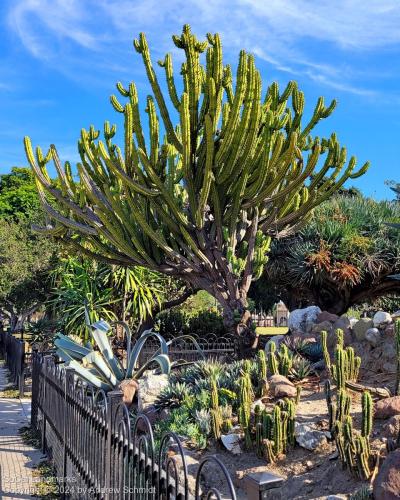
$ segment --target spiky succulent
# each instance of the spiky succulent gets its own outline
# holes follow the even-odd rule
[[[157,398],[154,405],[158,411],[165,408],[179,408],[183,403],[189,399],[192,394],[192,390],[188,385],[184,383],[177,382],[175,383],[171,383],[164,388],[160,393]]]
[[[289,373],[289,377],[294,380],[300,381],[308,377],[312,372],[311,366],[310,362],[306,359],[298,355],[294,355],[292,362],[292,366]]]

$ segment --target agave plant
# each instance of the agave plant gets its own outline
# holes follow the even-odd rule
[[[304,358],[299,355],[295,355],[293,358],[292,365],[289,375],[291,379],[296,381],[300,381],[306,378],[310,375],[312,371],[310,362]]]
[[[178,362],[171,363],[168,353],[172,343],[182,338],[177,338],[167,342],[161,335],[152,331],[145,331],[139,338],[133,348],[128,341],[127,352],[127,364],[126,369],[114,354],[108,336],[112,329],[111,325],[103,320],[91,324],[91,332],[93,340],[93,347],[91,344],[83,345],[69,337],[60,333],[56,335],[55,345],[57,349],[56,354],[70,367],[86,381],[96,387],[107,391],[117,388],[123,380],[130,379],[138,380],[145,371],[156,365],[162,374],[169,374],[172,368],[178,365]],[[154,339],[158,340],[160,347],[143,365],[139,366],[139,356],[148,339]],[[201,349],[194,338],[185,335],[185,339],[193,342],[197,350],[202,353]],[[128,340],[131,337],[129,327],[125,324]]]
[[[161,391],[156,400],[154,405],[157,410],[160,410],[166,408],[178,408],[186,401],[190,398],[191,394],[191,387],[185,383],[177,382],[170,384]]]

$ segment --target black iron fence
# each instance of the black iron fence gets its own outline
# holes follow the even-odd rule
[[[199,338],[194,335],[197,345],[191,340],[183,338],[175,342],[169,347],[168,352],[169,358],[173,361],[183,360],[189,362],[199,361],[203,359],[214,359],[223,362],[231,359],[235,352],[235,338],[231,336],[218,337],[210,334],[207,338]],[[139,366],[146,361],[159,349],[160,345],[157,341],[153,341],[149,339],[144,346],[139,356]]]
[[[205,498],[210,499],[236,499],[234,487],[226,468],[216,456],[210,455],[202,459],[192,471],[193,464],[188,465],[185,448],[176,434],[169,432],[156,442],[150,421],[145,415],[131,416],[126,405],[122,401],[122,392],[112,391],[107,394],[84,383],[72,369],[56,363],[54,357],[33,352],[32,377],[32,425],[41,435],[43,450],[51,457],[56,468],[60,490],[64,498],[144,500],[169,499],[184,500]]]
[[[7,331],[0,331],[0,355],[5,361],[5,363],[10,373],[12,383],[17,385],[21,398],[24,394],[25,378],[30,362],[30,353],[27,352],[26,345],[24,341],[17,338]]]

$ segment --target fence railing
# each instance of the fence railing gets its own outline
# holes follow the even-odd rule
[[[7,331],[0,331],[0,352],[10,373],[12,383],[17,385],[21,398],[24,394],[25,380],[26,370],[30,360],[30,353],[26,352],[26,343],[22,340],[18,339]]]
[[[197,346],[190,340],[186,339],[182,339],[169,345],[168,354],[171,361],[183,360],[187,362],[192,362],[199,361],[203,359],[210,359],[218,360],[222,362],[228,359],[231,359],[235,352],[235,339],[230,336],[222,337],[210,336],[206,339],[194,336]],[[144,346],[139,356],[139,366],[147,360],[160,348],[160,343],[156,341],[148,340]],[[200,352],[198,348],[200,346]]]
[[[39,353],[33,353],[32,372],[32,425],[41,435],[43,450],[51,457],[56,468],[60,491],[65,498],[143,500],[169,499],[184,500],[205,498],[214,499],[224,498],[235,500],[236,496],[232,481],[227,470],[220,460],[214,455],[206,456],[199,464],[196,471],[189,470],[183,445],[176,434],[169,432],[156,442],[150,422],[144,414],[132,419],[127,407],[122,401],[122,392],[112,391],[107,394],[84,383],[72,369],[56,363],[52,356],[44,356]]]

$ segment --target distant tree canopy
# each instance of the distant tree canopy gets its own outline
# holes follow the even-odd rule
[[[316,210],[311,220],[304,229],[293,237],[275,241],[271,249],[269,260],[263,276],[259,282],[254,284],[250,293],[252,297],[260,301],[262,306],[267,310],[276,299],[282,299],[290,309],[315,304],[331,312],[341,314],[354,305],[373,301],[377,298],[400,292],[400,281],[392,280],[390,276],[400,271],[400,231],[384,223],[400,220],[400,206],[397,202],[377,201],[359,196],[351,197],[341,195],[326,202]]]
[[[27,217],[35,219],[43,212],[41,206],[35,183],[34,176],[29,168],[19,167],[13,167],[10,173],[0,175],[0,218],[8,218],[19,219],[22,217]]]

